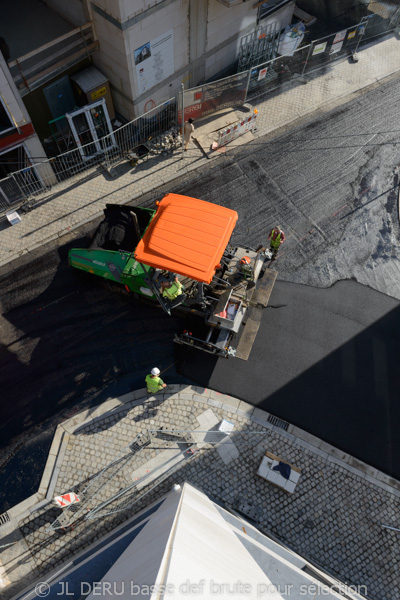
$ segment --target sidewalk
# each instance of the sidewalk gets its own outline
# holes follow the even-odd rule
[[[367,586],[368,597],[380,600],[398,596],[400,589],[397,573],[397,559],[400,540],[397,532],[384,528],[382,524],[397,527],[400,507],[400,483],[303,431],[235,398],[202,388],[171,385],[160,395],[148,398],[144,389],[106,402],[92,411],[86,411],[58,425],[38,493],[8,511],[10,521],[0,527],[0,545],[17,542],[0,551],[0,596],[7,599],[72,559],[136,512],[162,496],[176,483],[188,481],[224,505],[238,510],[268,534],[274,536],[308,560],[351,585]],[[99,511],[105,515],[78,523],[67,532],[46,530],[62,512],[49,501],[55,496],[69,491],[99,472],[130,444],[136,435],[149,429],[214,430],[224,417],[235,426],[227,444],[203,446],[189,462],[181,461],[178,469],[132,506],[135,497],[112,504],[114,509],[125,507],[124,511],[112,514],[110,508]],[[149,447],[115,475],[102,481],[100,502],[110,498],[152,469],[166,451]],[[293,495],[257,477],[258,467],[267,450],[295,465],[302,471]]]
[[[134,169],[126,163],[121,163],[116,169],[116,176],[112,177],[99,166],[77,181],[68,180],[47,197],[37,202],[32,211],[22,215],[22,222],[13,227],[5,220],[0,223],[0,267],[22,256],[27,255],[47,243],[56,241],[68,234],[72,236],[75,229],[101,216],[107,202],[122,203],[133,202],[138,204],[158,198],[163,194],[172,190],[173,186],[191,177],[193,171],[210,165],[210,160],[192,143],[183,160],[179,151],[169,157],[150,160]],[[249,104],[258,110],[256,138],[271,134],[277,135],[301,119],[320,114],[348,101],[374,86],[379,85],[389,76],[400,77],[400,42],[393,36],[360,52],[358,63],[353,64],[347,60],[333,65],[332,69],[313,77],[307,84],[292,82],[284,85],[279,94],[267,94],[256,99]],[[213,161],[224,155],[217,152],[213,155]],[[233,150],[228,145],[228,152]]]

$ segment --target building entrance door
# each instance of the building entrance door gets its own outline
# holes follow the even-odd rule
[[[101,100],[66,115],[72,132],[77,145],[83,159],[87,160],[116,146],[115,138],[112,132],[112,125],[108,113],[105,100]]]

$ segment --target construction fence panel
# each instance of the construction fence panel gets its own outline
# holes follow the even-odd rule
[[[0,210],[4,211],[9,209],[12,205],[24,199],[25,197],[22,191],[11,176],[0,181]]]
[[[371,18],[366,18],[359,23],[348,28],[312,42],[310,47],[303,74],[315,71],[337,60],[354,54],[365,35],[367,29],[373,18],[373,14]]]
[[[212,82],[193,88],[188,89],[184,91],[184,121],[191,117],[194,119],[200,118],[229,107],[244,104],[246,99],[246,94],[248,75],[248,71],[244,71],[217,81]],[[181,93],[179,96],[179,122],[181,122],[182,106]]]
[[[252,65],[268,61],[276,57],[280,38],[280,32],[277,28],[277,23],[273,22],[264,27],[260,26],[253,32],[242,37],[240,41],[237,72],[248,71]]]
[[[114,131],[108,138],[104,155],[104,159],[108,166],[110,166],[138,146],[142,144],[154,143],[157,137],[163,134],[177,124],[177,103],[175,98],[172,98],[160,105],[155,107],[142,116]]]
[[[400,25],[400,7],[397,2],[380,1],[370,2],[367,9],[371,12],[373,17],[368,24],[362,43],[367,43],[392,31]]]
[[[19,171],[11,173],[8,177],[0,181],[0,205],[3,210],[5,210],[17,203],[31,196],[39,193],[45,189],[45,185],[39,177],[35,168],[28,167]]]
[[[281,56],[269,61],[253,67],[249,72],[248,85],[246,100],[251,100],[263,94],[279,88],[283,84],[294,78],[301,76],[304,71],[307,60],[310,50],[310,46],[305,46],[298,49],[290,56]]]
[[[386,2],[376,2],[368,6],[371,13],[361,18],[359,22],[323,38],[312,41],[309,45],[300,47],[291,55],[282,55],[252,67],[249,72],[248,85],[246,100],[250,100],[269,92],[279,89],[281,85],[318,70],[336,61],[353,55],[366,44],[377,38],[392,32],[395,28],[400,26],[400,7]]]

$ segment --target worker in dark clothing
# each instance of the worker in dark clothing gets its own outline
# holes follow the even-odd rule
[[[275,226],[271,231],[269,235],[268,240],[270,240],[270,248],[273,254],[272,259],[275,259],[281,244],[285,241],[285,235],[283,231],[280,226]]]

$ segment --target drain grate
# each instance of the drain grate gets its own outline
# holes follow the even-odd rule
[[[10,518],[8,513],[6,512],[0,515],[0,526],[5,524],[6,523],[10,521]]]
[[[268,415],[268,422],[269,422],[273,425],[284,430],[284,431],[288,431],[289,423],[272,415]]]
[[[256,522],[260,520],[263,510],[260,506],[254,505],[249,502],[243,501],[238,501],[236,506],[236,510],[243,515],[247,517]]]

